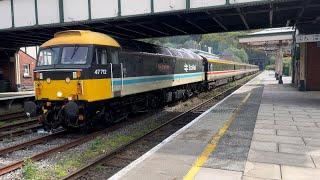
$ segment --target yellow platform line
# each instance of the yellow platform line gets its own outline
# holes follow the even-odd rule
[[[196,175],[199,171],[200,169],[207,160],[208,159],[210,154],[211,154],[215,151],[219,141],[223,136],[224,135],[231,124],[235,119],[237,114],[238,114],[242,106],[246,103],[249,98],[251,94],[251,92],[246,95],[246,96],[241,102],[238,106],[237,108],[230,117],[224,124],[222,128],[220,128],[218,132],[213,136],[209,143],[201,154],[197,159],[186,175],[184,176],[184,180],[193,180]]]

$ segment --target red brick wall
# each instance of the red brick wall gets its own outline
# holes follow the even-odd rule
[[[36,60],[22,51],[19,51],[18,53],[19,57],[20,67],[20,74],[21,82],[20,86],[22,89],[27,88],[33,87],[33,71],[35,67],[36,63]],[[26,64],[30,65],[30,76],[24,76],[24,65],[28,65]]]
[[[317,47],[317,43],[307,43],[307,53],[306,58],[307,56],[306,69],[306,86],[307,90],[312,91],[319,91],[320,89],[320,47]]]

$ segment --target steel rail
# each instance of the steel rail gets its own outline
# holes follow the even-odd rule
[[[14,123],[9,124],[2,126],[0,126],[0,131],[2,131],[12,128],[24,126],[34,124],[38,122],[38,120],[34,118],[30,119],[29,119],[25,121],[22,121]]]
[[[0,115],[0,122],[4,122],[8,121],[12,119],[26,117],[26,114],[23,112],[14,112],[16,113],[4,114]]]
[[[30,130],[32,131],[38,128],[42,127],[42,125],[40,124],[34,124],[32,125],[31,125],[27,127],[12,131],[2,132],[0,132],[0,140],[6,137],[18,136],[21,135],[25,134]]]
[[[0,149],[0,156],[6,154],[11,153],[18,150],[23,149],[27,147],[29,147],[33,145],[39,144],[54,138],[61,135],[65,133],[66,131],[63,130],[63,131],[56,132],[51,134],[36,138],[25,142],[21,143],[8,147]]]
[[[68,143],[50,149],[36,154],[28,158],[31,159],[33,161],[38,161],[49,156],[50,155],[54,153],[59,152],[65,151],[71,148],[79,145],[91,140],[100,135],[106,132],[103,130],[79,138]],[[19,161],[12,163],[6,166],[0,168],[0,176],[6,174],[10,172],[18,169],[22,167],[24,162],[24,160],[19,160]]]

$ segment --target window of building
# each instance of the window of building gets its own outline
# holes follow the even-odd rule
[[[30,77],[30,64],[24,64],[23,66],[24,72],[23,70],[24,74],[23,72],[23,77]]]

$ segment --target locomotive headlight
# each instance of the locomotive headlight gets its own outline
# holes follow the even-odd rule
[[[47,78],[46,81],[49,85],[51,81],[51,79],[49,78]]]
[[[68,76],[65,80],[66,83],[70,83],[70,78]]]
[[[60,91],[58,91],[56,95],[58,96],[56,97],[62,97],[63,93]]]

